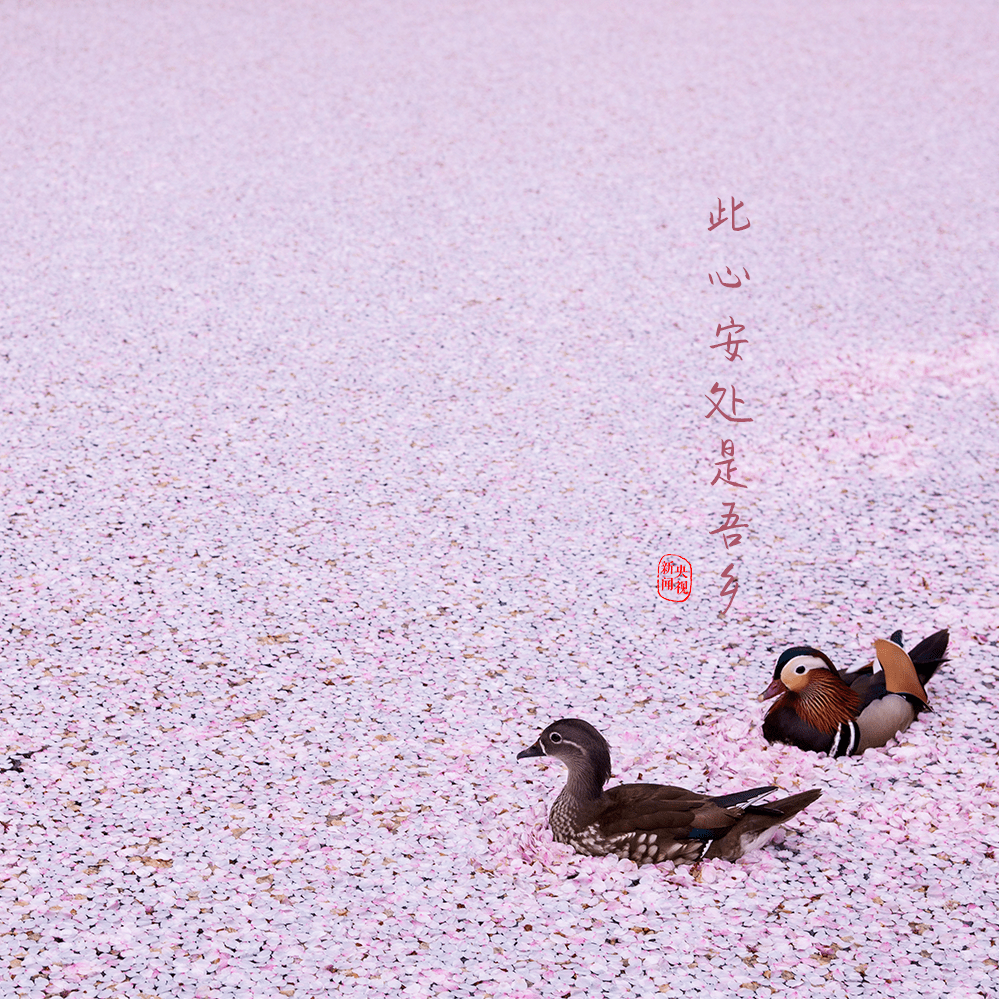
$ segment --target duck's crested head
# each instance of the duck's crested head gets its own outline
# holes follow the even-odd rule
[[[549,725],[532,746],[518,754],[518,759],[536,756],[548,756],[558,758],[573,772],[585,769],[594,770],[601,787],[611,777],[611,763],[609,745],[602,735],[590,724],[580,719],[562,719]]]
[[[800,646],[790,648],[781,653],[777,660],[772,681],[767,689],[758,696],[760,701],[769,699],[787,691],[798,692],[804,689],[810,681],[809,673],[813,670],[822,669],[831,671],[834,675],[838,675],[832,662],[824,653],[812,647]]]

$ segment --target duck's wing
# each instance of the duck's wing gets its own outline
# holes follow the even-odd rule
[[[860,698],[858,713],[860,713],[872,703],[877,700],[884,697],[887,692],[884,672],[880,670],[874,674],[868,667],[864,670],[856,672],[850,687]]]
[[[595,803],[591,814],[581,816],[580,829],[570,840],[580,852],[596,854],[614,853],[641,864],[666,861],[693,862],[709,856],[733,860],[768,841],[777,826],[819,796],[819,791],[804,792],[781,801],[743,807],[727,802],[751,800],[774,789],[762,788],[714,797],[676,787],[646,784],[626,784],[610,789]]]
[[[578,813],[575,824],[577,828],[568,839],[576,850],[593,855],[615,854],[640,864],[666,861],[695,862],[702,856],[713,834],[704,839],[696,835],[695,823],[706,808],[718,814],[711,817],[724,823],[723,832],[734,821],[726,811],[713,804],[707,796],[680,788],[649,784],[626,784],[611,789]]]
[[[747,803],[769,794],[779,789],[776,785],[772,785],[724,795],[715,795],[711,796],[711,800],[716,804],[724,808]]]
[[[913,696],[924,704],[928,704],[928,698],[918,676],[912,659],[906,651],[894,642],[883,640],[875,640],[874,644],[878,660],[884,671],[886,689],[891,693]]]
[[[925,687],[940,665],[950,660],[946,654],[949,642],[949,629],[943,629],[922,640],[909,651],[908,655],[912,662],[920,683]],[[876,671],[873,660],[856,670],[848,672],[839,669],[838,674],[851,689],[860,690],[856,685],[866,677],[877,676],[881,671],[880,665]],[[902,647],[902,636],[900,631],[896,631],[889,641]]]
[[[844,670],[838,670],[840,678],[852,689],[856,689],[855,684],[866,677],[874,676],[874,662],[872,661],[859,668],[859,669],[848,672]]]
[[[598,801],[599,810],[590,817],[606,835],[615,836],[623,833],[656,831],[677,839],[685,839],[695,824],[695,818],[711,801],[708,795],[676,787],[652,784],[623,784],[606,791]],[[718,806],[713,806],[721,815],[727,814]]]
[[[771,810],[769,803],[755,806],[749,803],[776,790],[776,786],[761,787],[725,795],[712,796],[678,787],[649,784],[625,784],[608,790],[600,799],[600,812],[592,817],[605,833],[612,836],[631,831],[655,831],[678,839],[693,838],[701,840],[712,839],[727,830],[747,811],[755,810],[763,814],[781,814]]]

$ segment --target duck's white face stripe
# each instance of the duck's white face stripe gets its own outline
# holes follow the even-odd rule
[[[576,743],[566,738],[562,737],[560,742],[553,744],[556,745],[565,745],[572,746],[576,748],[585,756],[585,751],[583,747]],[[543,742],[541,747],[544,749]]]
[[[799,690],[808,684],[808,673],[813,670],[818,669],[828,670],[828,665],[822,660],[813,656],[802,655],[795,657],[787,662],[782,669],[780,679],[789,690]]]

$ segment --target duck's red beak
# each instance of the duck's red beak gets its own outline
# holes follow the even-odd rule
[[[771,683],[766,690],[759,695],[757,699],[762,702],[776,696],[781,693],[785,692],[787,689],[778,676]]]

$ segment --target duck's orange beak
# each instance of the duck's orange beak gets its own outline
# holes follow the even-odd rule
[[[762,702],[778,695],[788,690],[778,676],[771,683],[766,690],[759,695],[757,700]]]

